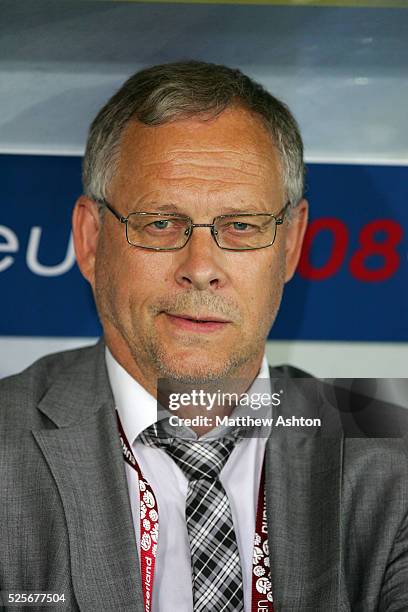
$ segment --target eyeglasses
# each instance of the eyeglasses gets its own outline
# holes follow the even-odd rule
[[[212,224],[195,224],[190,217],[176,213],[168,212],[132,212],[126,217],[122,216],[110,203],[103,199],[94,199],[95,202],[107,208],[121,223],[125,224],[127,241],[130,245],[157,251],[170,251],[182,249],[188,242],[195,227],[209,227],[216,244],[222,249],[233,251],[255,250],[272,246],[276,238],[277,226],[282,224],[290,202],[288,202],[277,214],[265,213],[242,213],[221,215],[214,218]]]

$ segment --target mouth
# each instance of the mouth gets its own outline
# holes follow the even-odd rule
[[[200,318],[189,314],[173,314],[165,312],[166,317],[172,325],[179,329],[201,333],[215,332],[224,329],[231,322],[218,316],[211,315],[200,314]]]

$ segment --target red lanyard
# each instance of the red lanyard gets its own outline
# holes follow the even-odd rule
[[[144,477],[135,458],[121,424],[118,412],[117,413],[118,425],[124,460],[137,472],[138,476],[140,509],[140,555],[141,573],[143,594],[144,598],[145,612],[151,612],[152,608],[152,596],[158,540],[159,520],[157,503],[153,492],[148,482]]]
[[[273,612],[273,601],[271,585],[270,564],[268,536],[267,515],[266,507],[265,488],[264,484],[265,480],[265,467],[263,463],[261,475],[258,498],[255,533],[254,540],[252,578],[252,589],[251,612]]]
[[[124,461],[137,472],[139,485],[140,517],[140,553],[141,575],[145,608],[145,612],[152,612],[152,595],[154,579],[155,563],[157,552],[159,529],[159,521],[158,508],[155,496],[147,480],[142,473],[125,434],[117,411],[118,426]],[[273,612],[273,603],[271,586],[267,526],[264,478],[264,467],[263,465],[260,483],[257,508],[253,555],[252,590],[251,612]]]

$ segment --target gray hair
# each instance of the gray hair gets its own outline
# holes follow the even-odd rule
[[[138,72],[128,79],[99,112],[91,125],[83,163],[83,180],[84,194],[93,199],[108,199],[107,190],[115,171],[120,152],[121,137],[128,122],[135,119],[147,125],[153,126],[202,115],[204,119],[215,117],[228,107],[240,106],[259,116],[270,133],[280,155],[282,178],[288,200],[294,207],[303,196],[305,172],[303,158],[303,143],[297,123],[287,106],[268,92],[259,84],[237,69],[199,61],[186,61],[153,66]]]

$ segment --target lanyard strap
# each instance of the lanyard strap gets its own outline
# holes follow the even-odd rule
[[[139,484],[140,518],[140,553],[141,575],[145,608],[145,612],[152,612],[152,597],[156,556],[158,543],[159,525],[158,505],[152,489],[146,478],[144,477],[125,434],[117,411],[118,426],[124,461],[137,472]],[[257,508],[253,555],[252,588],[252,595],[251,612],[273,612],[268,543],[265,492],[264,482],[265,478],[265,469],[263,464],[260,482]]]
[[[261,475],[258,498],[255,533],[254,540],[252,578],[252,589],[251,612],[273,612],[273,601],[271,585],[269,549],[265,488],[265,464],[263,464]]]
[[[124,461],[137,472],[138,476],[140,509],[140,553],[141,575],[145,612],[151,612],[152,608],[152,595],[154,579],[155,563],[157,553],[159,526],[158,506],[153,491],[148,482],[144,477],[136,460],[130,445],[125,434],[117,411],[118,426]]]

